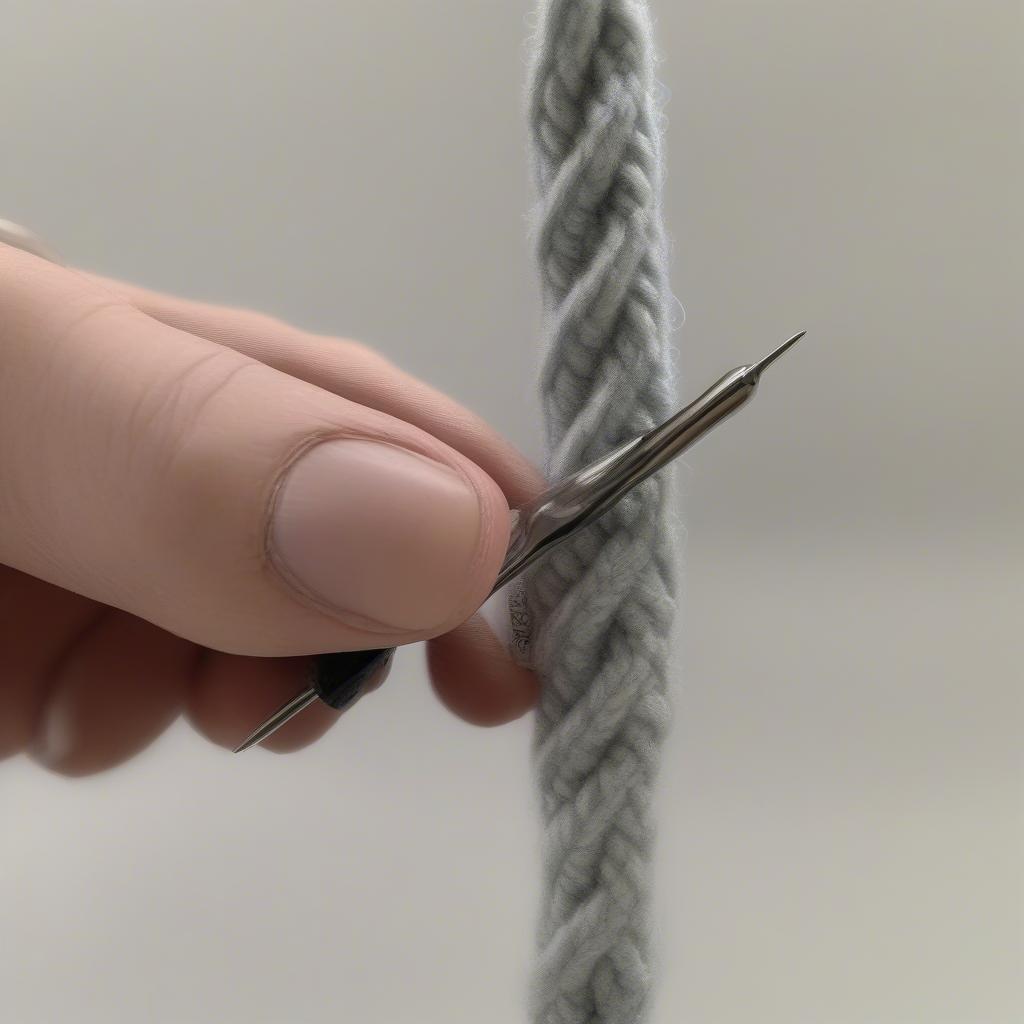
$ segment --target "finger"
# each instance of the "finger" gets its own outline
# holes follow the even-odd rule
[[[78,636],[49,679],[31,753],[38,762],[61,774],[79,776],[108,769],[138,754],[162,733],[180,714],[187,681],[198,660],[195,646],[124,612],[108,608],[92,627]]]
[[[209,652],[203,660],[192,686],[187,703],[187,714],[194,727],[211,742],[232,749],[262,721],[306,687],[311,662],[306,658],[253,658]],[[276,731],[260,745],[279,753],[300,749],[321,737],[340,717],[338,712],[324,704],[315,703]]]
[[[427,646],[427,664],[432,684],[439,698],[453,712],[472,724],[487,726],[503,724],[522,716],[536,704],[539,694],[539,682],[535,674],[512,661],[507,651],[481,615],[474,615],[466,622],[443,636],[432,639]]]
[[[166,324],[236,350],[292,376],[314,384],[343,397],[418,426],[468,457],[498,482],[511,506],[523,505],[534,498],[545,486],[541,475],[518,450],[478,416],[444,394],[398,368],[374,350],[356,343],[304,332],[263,314],[180,299],[96,275],[85,275],[119,298],[125,299],[150,316]]]
[[[508,508],[499,487],[479,466],[431,435],[390,415],[361,406],[223,346],[155,321],[74,273],[0,245],[0,375],[0,471],[0,562],[126,611],[197,643],[233,653],[281,656],[394,645],[442,633],[465,619],[489,593],[508,542]]]
[[[145,629],[109,629],[111,609],[15,570],[0,565],[0,759],[34,747],[38,760],[55,762],[54,769],[70,775],[110,767],[154,738],[162,722],[157,701],[150,707],[141,734],[131,735],[138,722],[138,714],[123,715],[124,700],[119,700],[116,720],[104,713],[98,717],[99,732],[93,730],[93,707],[107,707],[120,689],[118,680],[132,687],[151,687],[151,662],[164,665],[162,651],[168,635],[136,619]],[[175,714],[186,690],[192,718],[199,731],[226,745],[232,745],[264,716],[291,697],[304,685],[309,659],[266,659],[214,654],[170,637],[195,653],[186,660],[186,674],[173,710]],[[297,749],[318,738],[339,716],[331,709],[313,707],[263,744],[278,751]],[[114,646],[107,652],[118,676],[87,670],[80,657],[93,658],[97,637],[90,635],[102,618],[107,621],[98,635]],[[66,763],[46,752],[47,745],[65,745],[72,737],[78,749]],[[73,694],[61,691],[61,680],[69,679]],[[140,647],[144,655],[141,669],[135,664]],[[112,726],[117,734],[124,723],[126,735],[109,736]],[[124,697],[133,705],[138,696],[132,691]],[[205,709],[212,707],[214,720],[210,721]],[[53,708],[47,707],[47,697],[54,698]],[[84,717],[74,710],[84,706]],[[62,725],[61,714],[71,718]]]
[[[22,752],[30,743],[39,718],[51,670],[61,661],[73,643],[104,611],[103,607],[87,599],[5,566],[0,566],[0,759]]]

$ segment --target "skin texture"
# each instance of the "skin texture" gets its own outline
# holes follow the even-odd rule
[[[257,722],[300,689],[310,654],[427,641],[431,682],[445,705],[469,722],[491,726],[519,717],[537,701],[537,678],[513,663],[482,617],[473,614],[493,585],[508,539],[508,508],[529,501],[544,485],[536,470],[480,418],[357,342],[310,334],[258,313],[191,302],[53,264],[0,244],[0,731],[0,758],[26,752],[51,770],[77,776],[113,767],[143,750],[183,711],[201,735],[230,748]],[[382,443],[412,453],[421,468],[439,465],[476,497],[478,514],[446,518],[450,534],[442,542],[466,555],[466,568],[439,581],[429,609],[417,608],[405,590],[391,626],[381,580],[371,577],[359,594],[332,583],[331,603],[301,587],[274,563],[275,501],[290,468],[318,444],[340,438]],[[263,743],[278,753],[297,749],[319,738],[340,716],[316,705]],[[365,545],[387,551],[396,526],[393,516],[359,515],[349,517]],[[429,566],[437,552],[410,526],[402,556]]]

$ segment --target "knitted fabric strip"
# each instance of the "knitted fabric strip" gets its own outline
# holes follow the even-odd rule
[[[664,471],[646,482],[595,524],[553,551],[527,576],[526,592],[533,623],[533,658],[544,683],[535,736],[535,763],[544,827],[544,876],[532,1014],[537,1024],[623,1024],[644,1018],[650,986],[651,798],[662,738],[669,720],[666,685],[676,572],[669,516],[670,478]],[[549,343],[540,379],[550,479],[562,478],[666,418],[674,406],[668,334],[667,260],[660,211],[661,158],[654,88],[651,26],[646,4],[622,0],[545,0],[540,8],[530,85],[530,113],[535,173],[541,195],[535,232]]]

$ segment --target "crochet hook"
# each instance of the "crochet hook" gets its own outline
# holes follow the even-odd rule
[[[664,423],[616,448],[613,452],[551,487],[526,508],[512,511],[513,523],[506,556],[492,591],[492,595],[545,553],[605,513],[637,485],[681,454],[719,423],[743,406],[754,394],[763,371],[807,333],[802,331],[785,341],[758,362],[733,369]],[[382,682],[395,652],[395,648],[320,655],[315,660],[309,686],[258,726],[233,752],[240,752],[264,739],[317,700],[342,711]]]

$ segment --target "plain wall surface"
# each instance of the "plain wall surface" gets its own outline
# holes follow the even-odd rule
[[[658,790],[659,987],[654,1020],[703,1024],[1011,1024],[1024,1018],[1024,790],[1022,786],[1024,555],[1022,244],[1022,5],[998,0],[863,3],[655,1],[662,81],[668,92],[666,222],[675,247],[671,281],[687,320],[675,333],[684,397],[804,327],[809,336],[766,376],[755,404],[687,455],[679,472],[686,584],[673,685],[677,715]],[[527,234],[532,200],[522,88],[532,11],[525,2],[14,2],[2,5],[0,216],[32,226],[72,263],[174,293],[263,310],[310,328],[360,338],[474,408],[538,459],[539,303]],[[84,781],[63,781],[22,758],[0,764],[0,1020],[14,1024],[117,1022],[495,1022],[524,1021],[539,855],[529,764],[530,721],[486,732],[456,722],[431,696],[418,650],[406,650],[386,686],[314,748],[285,758],[258,751],[237,758],[204,743],[182,722],[127,767]]]

